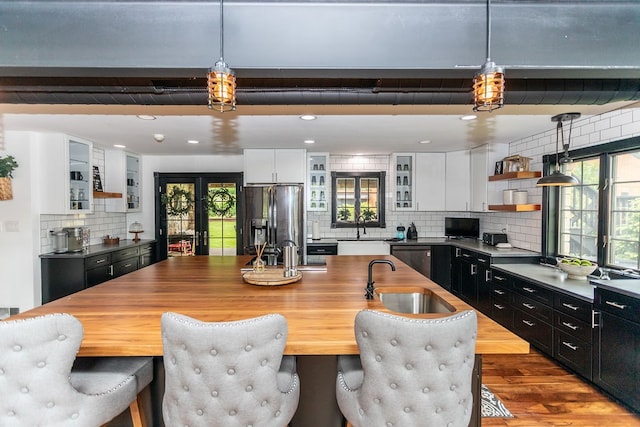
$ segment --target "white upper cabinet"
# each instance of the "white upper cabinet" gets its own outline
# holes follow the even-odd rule
[[[416,191],[415,180],[416,176],[415,174],[416,166],[414,153],[395,153],[391,155],[390,166],[390,175],[392,195],[392,208],[397,211],[416,211],[415,193]]]
[[[105,199],[105,210],[109,212],[139,212],[141,204],[141,160],[139,155],[119,150],[105,150],[105,180],[103,187],[105,192],[121,193],[122,197]]]
[[[65,214],[88,213],[93,212],[93,187],[92,162],[93,146],[92,142],[60,134],[39,134],[39,148],[38,152],[40,168],[39,185],[42,214]]]
[[[421,211],[445,211],[445,153],[417,153],[415,158],[416,162],[415,173],[415,198],[416,210]]]
[[[246,149],[244,152],[244,184],[293,183],[304,183],[306,174],[306,150],[302,149]]]
[[[471,211],[478,212],[487,212],[489,205],[502,203],[502,191],[507,188],[507,182],[492,183],[489,185],[488,177],[494,174],[495,167],[495,163],[504,159],[508,154],[508,144],[488,144],[471,149],[471,162],[470,166],[471,174]]]
[[[448,211],[468,211],[470,206],[470,153],[468,149],[462,151],[448,152],[445,156],[445,209]]]

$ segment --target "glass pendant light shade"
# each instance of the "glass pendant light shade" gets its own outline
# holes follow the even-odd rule
[[[236,110],[236,80],[235,73],[227,65],[224,61],[217,61],[213,68],[209,69],[208,78],[208,108],[216,110],[220,112],[232,111]]]
[[[491,61],[487,61],[479,72],[474,77],[473,89],[474,93],[474,111],[491,111],[503,107],[504,101],[504,93],[505,81],[503,68],[497,66]]]

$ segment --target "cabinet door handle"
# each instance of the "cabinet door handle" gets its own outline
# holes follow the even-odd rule
[[[461,249],[459,248],[455,248],[455,257],[460,257],[461,255]]]
[[[527,320],[523,320],[521,321],[527,325],[527,326],[532,327],[536,325],[535,323]]]
[[[493,304],[494,307],[500,310],[503,310],[505,307],[503,305],[497,304]]]
[[[567,347],[574,351],[575,351],[579,348],[577,346],[570,344],[572,343],[564,342],[563,340],[562,344]]]
[[[485,273],[485,282],[490,282],[491,280],[491,272],[490,270],[486,270]]]
[[[523,306],[527,308],[532,310],[536,308],[534,305],[527,303],[522,303],[522,307]]]
[[[108,275],[113,276],[114,274],[114,269],[113,265],[110,265],[108,271]]]
[[[568,308],[574,311],[577,311],[579,309],[578,307],[571,304],[566,303],[562,303],[563,306]]]
[[[472,275],[476,275],[477,273],[477,265],[473,264],[471,264],[470,273]]]
[[[533,289],[528,287],[523,287],[522,289],[527,292],[530,293],[535,293],[537,292]]]
[[[562,322],[562,326],[563,325],[575,331],[576,330],[578,329],[578,326],[576,326],[568,322]]]
[[[205,248],[208,244],[208,231],[205,230],[204,233],[203,246],[205,246]]]
[[[494,289],[494,293],[495,293],[499,295],[503,295],[506,293],[503,291],[498,289]]]
[[[622,310],[626,309],[627,305],[614,302],[615,301],[605,301],[606,304]]]

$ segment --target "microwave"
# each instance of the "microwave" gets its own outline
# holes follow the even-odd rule
[[[490,233],[484,232],[483,235],[482,239],[483,243],[494,246],[500,243],[506,243],[508,242],[507,237],[507,235],[503,233]]]

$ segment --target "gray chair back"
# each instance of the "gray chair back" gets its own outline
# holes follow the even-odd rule
[[[55,426],[66,427],[89,427],[102,425],[124,411],[136,399],[137,387],[136,377],[113,374],[102,376],[99,383],[102,387],[87,395],[73,387],[71,376],[72,366],[83,337],[83,328],[79,320],[69,314],[53,314],[26,319],[0,321],[0,426],[7,427]],[[81,377],[76,377],[77,382],[82,383]]]
[[[430,319],[408,318],[370,310],[363,310],[356,315],[354,331],[361,356],[340,356],[338,362],[338,374],[336,388],[338,404],[343,414],[354,427],[418,427],[431,426],[466,427],[469,423],[473,407],[472,386],[472,374],[474,366],[477,325],[476,312],[469,310],[442,318]]]
[[[163,415],[166,426],[223,426],[282,427],[287,425],[297,409],[300,390],[298,375],[295,370],[295,357],[283,356],[288,330],[286,319],[277,313],[250,319],[226,322],[204,322],[176,313],[163,313],[161,322],[164,351],[165,383],[165,394],[163,400]]]

